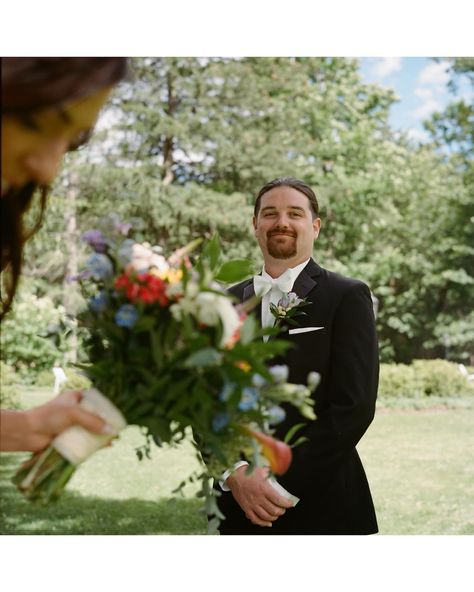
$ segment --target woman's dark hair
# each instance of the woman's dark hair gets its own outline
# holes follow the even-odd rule
[[[262,196],[273,188],[283,186],[290,187],[304,194],[308,198],[314,220],[319,214],[319,205],[315,194],[311,187],[301,180],[290,177],[279,177],[265,184],[259,191],[257,195],[254,207],[254,216],[257,217],[260,209],[261,199]]]
[[[98,58],[85,57],[61,58],[57,57],[49,58],[2,58],[1,77],[2,117],[6,115],[21,118],[37,110],[56,106],[61,107],[70,102],[90,95],[121,80],[127,74],[127,59],[118,57]],[[30,230],[25,230],[23,222],[24,215],[31,205],[37,188],[36,184],[30,183],[19,189],[9,189],[0,199],[1,239],[1,255],[0,268],[3,276],[5,271],[8,277],[3,277],[0,318],[1,320],[11,307],[21,273],[24,244],[41,226],[47,199],[47,188],[40,187],[40,213],[37,221]]]

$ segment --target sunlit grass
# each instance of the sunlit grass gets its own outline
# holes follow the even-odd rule
[[[57,504],[46,508],[36,507],[23,499],[9,480],[24,454],[1,454],[0,495],[1,501],[0,532],[6,534],[205,534],[207,521],[199,509],[201,502],[193,496],[197,488],[193,485],[186,486],[183,497],[173,495],[172,490],[199,465],[188,441],[176,449],[154,448],[151,460],[138,461],[134,449],[143,442],[137,427],[128,427],[112,447],[98,452],[79,468],[69,484],[64,495]],[[381,534],[474,534],[474,412],[468,409],[412,411],[394,410],[379,413],[358,447],[365,466],[375,502]],[[26,405],[37,405],[51,395],[46,389],[31,389],[22,395]]]

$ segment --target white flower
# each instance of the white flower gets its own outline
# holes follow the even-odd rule
[[[320,373],[313,371],[308,374],[307,380],[307,384],[311,391],[313,391],[318,385],[321,379]]]
[[[136,243],[131,247],[130,267],[137,272],[145,272],[154,267],[160,271],[165,271],[170,268],[167,260],[161,255],[155,252],[151,246],[147,243],[142,244]]]
[[[197,319],[202,323],[209,326],[217,326],[221,321],[223,329],[222,339],[220,345],[223,346],[229,342],[241,325],[241,321],[236,309],[228,297],[211,292],[200,292],[196,298],[197,312]]]

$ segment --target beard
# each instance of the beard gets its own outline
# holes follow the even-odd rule
[[[267,248],[269,255],[276,259],[288,259],[294,257],[297,253],[296,235],[294,233],[276,232],[267,234]]]

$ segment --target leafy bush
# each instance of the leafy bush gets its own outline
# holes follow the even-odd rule
[[[66,368],[65,373],[67,377],[67,382],[63,384],[61,390],[83,390],[89,388],[91,383],[86,377],[78,373],[78,371],[74,368]],[[40,371],[34,379],[35,386],[42,387],[51,387],[52,390],[54,386],[54,377],[52,369]]]
[[[426,397],[435,398],[448,398],[468,396],[474,396],[474,384],[469,382],[459,371],[457,364],[442,360],[414,360],[411,365],[399,364],[381,364],[380,372],[379,393],[379,399],[418,399]]]
[[[31,382],[37,374],[43,370],[51,369],[54,363],[61,354],[53,341],[44,336],[55,327],[59,326],[66,316],[63,307],[56,307],[51,299],[47,297],[38,297],[33,294],[25,294],[16,302],[11,314],[2,323],[2,333],[1,337],[2,357],[6,363],[13,367],[21,380],[27,382]]]
[[[16,377],[14,369],[10,366],[1,361],[0,366],[1,373],[0,378],[0,407],[6,409],[15,409],[20,407],[19,403],[17,399],[15,384],[16,384]]]

